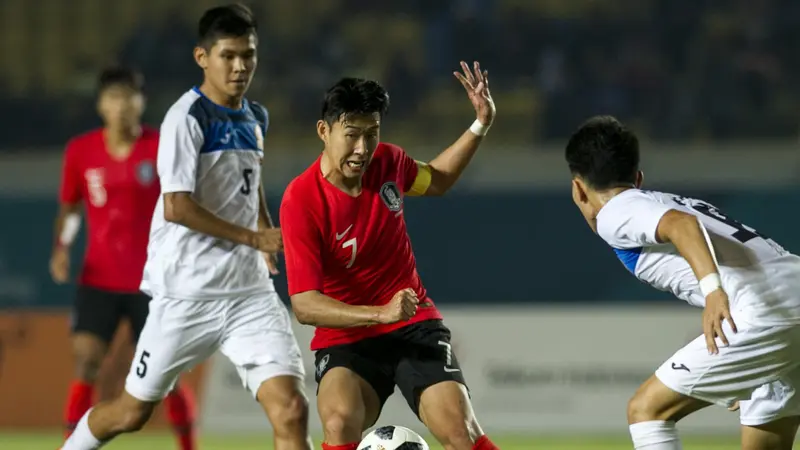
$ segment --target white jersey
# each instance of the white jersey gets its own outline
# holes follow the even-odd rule
[[[147,260],[140,289],[149,295],[188,300],[204,300],[246,295],[274,290],[266,264],[260,252],[254,248],[215,238],[165,220],[163,194],[175,192],[189,192],[200,205],[224,220],[257,231],[260,201],[259,194],[263,153],[263,138],[268,126],[267,110],[255,103],[244,101],[243,108],[235,110],[216,105],[195,88],[184,94],[168,111],[161,127],[157,163],[162,193],[152,218]]]
[[[704,307],[705,299],[700,291],[697,278],[687,262],[670,243],[659,243],[656,238],[656,229],[661,218],[668,210],[675,209],[698,217],[708,234],[718,266],[724,290],[728,295],[735,320],[765,326],[799,324],[800,320],[800,257],[788,252],[775,242],[751,228],[726,216],[715,207],[703,201],[660,192],[631,189],[619,194],[607,202],[597,216],[597,232],[613,249],[626,268],[642,281],[660,290],[667,291],[695,306]]]

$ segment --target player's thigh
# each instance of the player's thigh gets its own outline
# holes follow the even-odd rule
[[[733,333],[725,322],[725,332],[729,342],[728,347],[719,343],[719,354],[709,356],[704,337],[700,336],[679,350],[656,370],[656,377],[666,386],[672,390],[690,397],[726,407],[732,406],[736,401],[749,398],[758,387],[777,380],[787,373],[794,370],[800,362],[795,356],[800,349],[800,327],[781,327],[759,328],[742,326],[737,333]]]
[[[95,341],[99,341],[107,345],[111,342],[120,322],[122,315],[119,303],[115,294],[87,286],[79,286],[76,293],[76,297],[71,318],[71,331],[74,336],[93,336]]]
[[[396,360],[382,338],[370,338],[355,343],[336,346],[318,350],[315,355],[315,379],[318,383],[317,396],[318,411],[327,435],[342,429],[355,430],[359,433],[373,425],[377,420],[384,404],[394,391],[394,370]]]
[[[149,307],[150,297],[142,293],[126,293],[119,296],[124,309],[124,314],[128,319],[130,323],[130,329],[132,342],[137,342],[146,322],[149,311]]]
[[[740,401],[740,421],[743,426],[758,427],[780,422],[783,418],[800,416],[800,393],[797,392],[797,388],[800,384],[800,367],[797,367],[783,374],[775,381],[762,385],[753,391],[750,398]]]
[[[451,335],[449,329],[439,320],[422,322],[399,330],[405,343],[406,352],[397,367],[396,381],[409,405],[440,443],[449,448],[469,448],[483,433],[473,411],[463,373],[450,344]]]
[[[627,407],[628,424],[633,424],[648,421],[658,420],[665,421],[678,421],[691,414],[710,405],[708,402],[694,398],[676,391],[667,386],[653,375],[640,386],[629,401]]]
[[[741,430],[742,450],[792,450],[800,421],[800,416],[790,416],[775,420],[764,424],[751,426],[743,425]]]
[[[235,366],[242,380],[243,385],[255,398],[262,383],[278,376],[292,376],[301,380],[305,378],[302,356],[291,326],[291,320],[287,310],[275,292],[229,301],[226,307],[224,329],[220,350]]]
[[[161,400],[172,390],[180,373],[191,368],[211,355],[218,348],[224,324],[222,318],[224,305],[216,301],[189,301],[164,298],[156,298],[150,302],[150,311],[137,344],[130,370],[126,379],[125,390],[135,398],[148,402]]]
[[[395,381],[400,390],[413,412],[419,416],[420,404],[423,394],[428,389],[441,383],[451,382],[455,384],[441,392],[451,396],[456,403],[461,401],[460,388],[456,389],[457,385],[466,386],[466,381],[457,358],[452,349],[450,341],[451,337],[449,329],[439,320],[431,320],[410,325],[395,332],[397,337],[403,341],[403,355],[396,368]]]

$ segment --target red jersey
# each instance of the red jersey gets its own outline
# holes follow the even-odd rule
[[[60,195],[60,201],[67,204],[84,203],[87,226],[87,245],[83,267],[78,282],[83,285],[116,292],[138,292],[146,257],[150,223],[160,192],[156,169],[158,134],[154,129],[144,128],[140,137],[133,145],[130,156],[123,160],[116,160],[107,152],[103,129],[95,130],[74,138],[68,143],[65,154]]]
[[[362,193],[356,197],[348,195],[323,178],[319,159],[290,183],[284,194],[280,210],[280,222],[284,243],[289,295],[315,290],[342,302],[353,305],[385,305],[401,289],[412,288],[422,302],[429,302],[432,306],[421,308],[409,321],[386,325],[340,329],[317,328],[311,343],[312,350],[348,343],[389,332],[416,322],[443,318],[432,303],[420,279],[403,215],[403,197],[414,186],[420,171],[417,163],[397,146],[381,143],[377,148],[362,180]]]

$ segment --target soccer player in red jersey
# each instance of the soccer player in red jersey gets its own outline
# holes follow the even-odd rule
[[[447,450],[488,450],[497,448],[482,431],[474,415],[463,375],[450,345],[450,332],[419,278],[403,214],[404,196],[442,195],[452,187],[475,154],[495,115],[495,107],[488,88],[488,77],[476,61],[473,71],[462,61],[463,73],[456,73],[477,113],[477,121],[454,143],[428,164],[411,159],[399,146],[380,142],[380,125],[389,105],[388,93],[375,81],[345,78],[327,91],[317,131],[325,146],[318,160],[289,184],[282,200],[280,220],[284,241],[289,292],[295,316],[302,323],[317,327],[310,347],[315,351],[318,407],[325,434],[324,450],[356,450],[363,431],[376,422],[383,405],[397,385],[411,408]]]
[[[79,420],[93,406],[94,386],[98,370],[121,320],[129,319],[134,342],[138,339],[148,314],[148,297],[139,291],[146,255],[151,218],[161,190],[155,167],[158,144],[158,131],[140,125],[144,107],[143,76],[128,68],[112,67],[100,74],[97,107],[105,126],[74,138],[68,143],[64,159],[59,209],[55,225],[55,242],[50,263],[50,271],[54,281],[61,284],[68,281],[70,268],[70,247],[80,227],[81,208],[85,210],[88,227],[88,240],[83,267],[79,279],[72,323],[72,343],[76,366],[76,380],[71,384],[65,408],[66,436],[70,435]],[[178,387],[165,400],[167,415],[177,434],[181,450],[196,449],[193,427],[194,415],[194,401],[189,389]]]

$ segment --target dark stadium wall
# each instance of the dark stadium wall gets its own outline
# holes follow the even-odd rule
[[[656,301],[670,299],[667,294],[657,292],[636,281],[624,268],[609,248],[591,232],[573,205],[568,192],[550,193],[500,193],[482,194],[457,192],[444,198],[410,198],[406,200],[405,214],[420,273],[434,300],[440,303],[461,304],[620,302]],[[0,222],[0,307],[67,307],[72,301],[74,288],[70,286],[55,286],[50,280],[47,269],[50,246],[52,216],[55,206],[52,201],[11,199],[0,199],[0,209],[13,212],[14,219]],[[800,252],[800,236],[796,232],[796,223],[800,221],[800,213],[786,206],[796,203],[797,190],[766,191],[726,193],[681,190],[682,194],[701,197],[715,204],[728,214],[778,241],[790,251]],[[275,282],[285,299],[285,279],[282,273]],[[280,199],[272,197],[271,210],[277,212]],[[73,268],[78,269],[80,255],[76,251]]]

